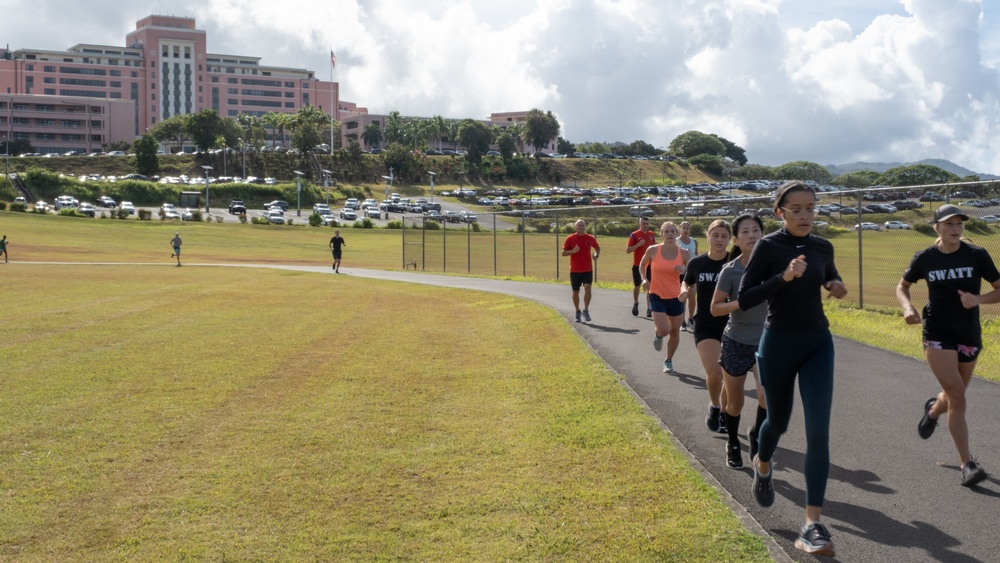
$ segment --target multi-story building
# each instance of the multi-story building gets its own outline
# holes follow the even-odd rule
[[[196,28],[194,18],[151,15],[136,22],[136,29],[126,36],[125,47],[78,44],[65,51],[26,49],[0,52],[0,138],[28,140],[40,153],[60,153],[68,151],[95,152],[113,141],[132,140],[157,123],[177,114],[191,114],[208,108],[224,116],[235,117],[241,114],[293,113],[306,106],[313,106],[339,119],[339,107],[360,111],[354,104],[339,101],[339,84],[317,79],[313,70],[263,66],[259,57],[208,53],[206,32]]]

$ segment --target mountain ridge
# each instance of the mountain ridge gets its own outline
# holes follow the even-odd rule
[[[835,176],[856,171],[871,170],[881,173],[896,167],[923,164],[937,167],[961,177],[976,176],[983,180],[989,180],[1000,179],[1000,176],[972,171],[945,159],[924,159],[919,161],[906,163],[896,162],[892,163],[870,162],[860,161],[842,164],[829,164],[824,167]]]

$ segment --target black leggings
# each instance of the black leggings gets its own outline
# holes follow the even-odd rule
[[[759,373],[767,403],[767,418],[761,427],[759,435],[759,459],[766,462],[771,460],[781,435],[787,430],[794,402],[795,380],[798,375],[800,396],[803,404],[807,445],[805,457],[806,505],[822,507],[829,470],[829,430],[833,391],[834,349],[831,334],[827,329],[817,332],[779,332],[764,329],[757,354]]]

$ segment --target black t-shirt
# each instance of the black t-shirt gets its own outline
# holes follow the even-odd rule
[[[935,245],[917,252],[903,275],[903,279],[912,284],[923,278],[928,283],[928,302],[923,309],[923,339],[933,341],[945,341],[960,344],[981,346],[981,329],[978,306],[968,310],[962,305],[958,290],[979,295],[983,279],[991,284],[1000,279],[1000,275],[989,253],[983,248],[962,242],[956,252],[944,253]]]
[[[768,314],[765,323],[766,328],[784,331],[814,332],[830,328],[823,310],[821,288],[828,282],[841,279],[834,263],[834,248],[826,239],[810,234],[804,237],[793,236],[783,228],[764,237],[755,245],[740,284],[738,299],[740,309],[746,311],[763,302],[768,301]],[[804,275],[787,283],[782,276],[792,259],[804,255],[807,265]]]
[[[728,315],[717,317],[712,315],[710,311],[711,303],[715,292],[719,274],[722,268],[727,262],[728,256],[720,260],[712,260],[707,253],[692,258],[688,263],[686,272],[683,281],[693,288],[696,293],[696,312],[695,319],[698,325],[717,325],[720,330],[724,328],[729,319]]]
[[[343,238],[339,236],[331,237],[330,243],[334,252],[340,252],[342,245],[346,242]]]

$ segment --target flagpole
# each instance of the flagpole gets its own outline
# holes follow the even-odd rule
[[[331,136],[330,147],[331,155],[334,149],[334,125],[336,109],[334,99],[334,75],[335,59],[333,50],[331,46],[330,72],[331,104],[330,103],[331,113],[330,132]]]

